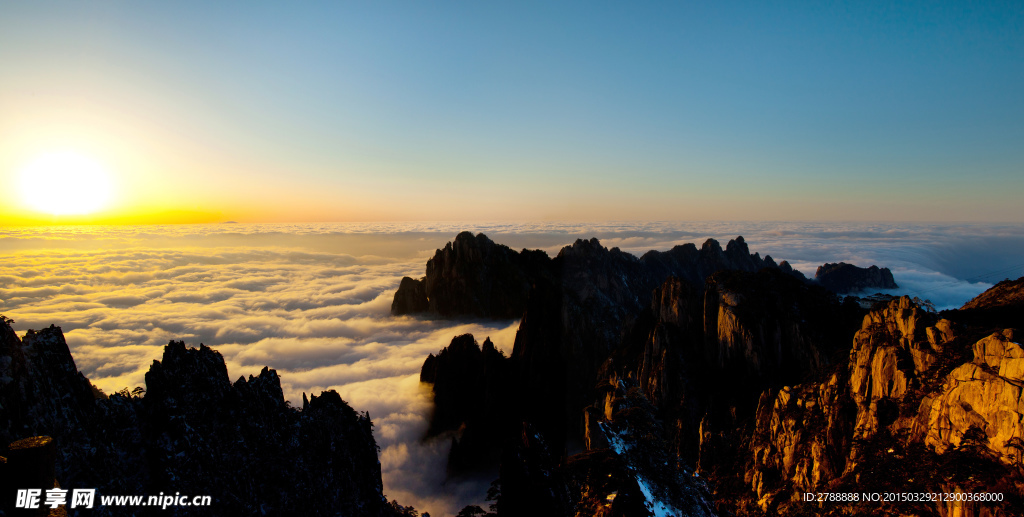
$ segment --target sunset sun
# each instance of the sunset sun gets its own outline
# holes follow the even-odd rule
[[[65,215],[86,215],[104,209],[112,199],[113,184],[108,170],[100,163],[86,156],[71,152],[53,152],[42,155],[29,163],[20,171],[20,187],[22,198],[27,205],[34,210],[56,216]]]

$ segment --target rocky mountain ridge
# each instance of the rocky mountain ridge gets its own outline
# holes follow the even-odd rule
[[[708,269],[667,276],[646,295],[637,292],[651,285],[650,267],[589,241],[579,241],[560,252],[555,284],[536,280],[531,286],[511,357],[502,358],[506,381],[495,386],[472,380],[468,389],[489,390],[512,417],[488,424],[490,440],[457,445],[482,453],[502,450],[497,515],[519,515],[555,506],[562,510],[544,515],[642,515],[646,514],[793,515],[861,513],[871,515],[1002,515],[1022,501],[1020,387],[1016,320],[1006,317],[1023,292],[1016,283],[1002,283],[967,308],[938,315],[922,310],[904,296],[870,310],[777,268],[711,270],[722,262],[690,260],[686,264],[711,264]],[[833,504],[827,507],[798,501],[805,491],[895,490],[901,474],[906,487],[934,492],[1001,490],[1007,503]],[[564,495],[516,502],[517,512],[502,511],[502,499],[523,493]],[[447,427],[474,428],[472,409]],[[624,451],[642,451],[643,458],[663,458],[645,466]],[[747,251],[741,241],[705,257],[723,257],[730,249]],[[692,247],[677,247],[676,254],[694,256]]]
[[[265,367],[259,375],[230,382],[222,356],[209,347],[190,348],[174,340],[165,347],[162,361],[154,361],[146,377],[148,391],[97,397],[90,383],[78,372],[59,326],[29,332],[20,340],[5,320],[0,326],[0,445],[28,436],[47,435],[56,440],[55,476],[63,488],[96,488],[100,494],[139,494],[174,493],[211,495],[217,514],[394,515],[394,507],[383,498],[379,463],[369,415],[356,413],[336,392],[327,391],[304,402],[301,412],[286,403],[276,371]],[[90,515],[114,515],[124,509],[100,507],[88,511]],[[3,487],[4,504],[13,504],[15,487]],[[193,515],[187,508],[169,508],[163,512],[173,515]]]
[[[442,249],[438,249],[426,265],[426,276],[418,280],[404,277],[392,304],[392,314],[397,315],[425,312],[443,317],[472,316],[505,319],[521,317],[526,308],[531,288],[539,283],[556,284],[584,299],[592,295],[608,297],[613,303],[641,306],[646,303],[651,291],[669,276],[674,275],[696,285],[715,272],[722,270],[756,271],[765,267],[776,268],[802,279],[803,275],[784,261],[778,265],[771,257],[750,253],[742,236],[728,242],[725,250],[715,239],[708,239],[699,250],[692,242],[664,252],[651,251],[638,258],[617,248],[605,249],[596,238],[580,239],[563,249],[552,259],[544,251],[524,249],[518,252],[492,241],[484,235],[462,232]]]

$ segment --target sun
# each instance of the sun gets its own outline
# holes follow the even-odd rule
[[[63,215],[84,215],[96,212],[106,207],[112,198],[113,184],[108,170],[98,162],[86,156],[70,151],[46,153],[27,164],[20,172],[20,188],[23,202],[34,210],[58,216]]]

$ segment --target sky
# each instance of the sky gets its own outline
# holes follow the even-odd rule
[[[74,189],[67,195],[110,200],[85,214],[53,214],[59,185],[24,187],[0,206],[0,224],[379,221],[723,220],[1024,222],[1024,95],[1024,6],[1018,2],[376,2],[228,3],[99,1],[0,2],[0,181],[17,185],[40,156],[70,151],[99,164],[111,181],[111,193]]]

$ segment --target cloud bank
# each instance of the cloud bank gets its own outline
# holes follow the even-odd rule
[[[466,225],[450,223],[294,225],[189,225],[185,226],[22,228],[0,229],[0,311],[16,321],[16,330],[61,325],[79,369],[105,392],[143,385],[145,373],[170,339],[209,344],[221,352],[233,377],[257,374],[265,364],[279,370],[286,398],[298,406],[304,393],[336,388],[356,410],[369,411],[375,423],[387,496],[436,515],[456,513],[464,504],[479,503],[489,481],[444,481],[447,441],[421,442],[431,405],[429,393],[417,380],[424,357],[446,346],[454,335],[470,332],[510,352],[517,321],[445,321],[389,315],[392,296],[402,276],[422,277],[426,259],[462,230],[481,231],[512,248],[540,248],[552,255],[577,238],[599,237],[603,244],[636,254],[712,238],[724,241],[742,234],[752,250],[788,261],[810,277],[821,263],[838,261],[890,267],[901,288],[893,294],[908,293],[931,299],[939,308],[958,307],[999,279],[1024,275],[1024,230],[1021,226],[764,223],[705,223],[510,224]]]

